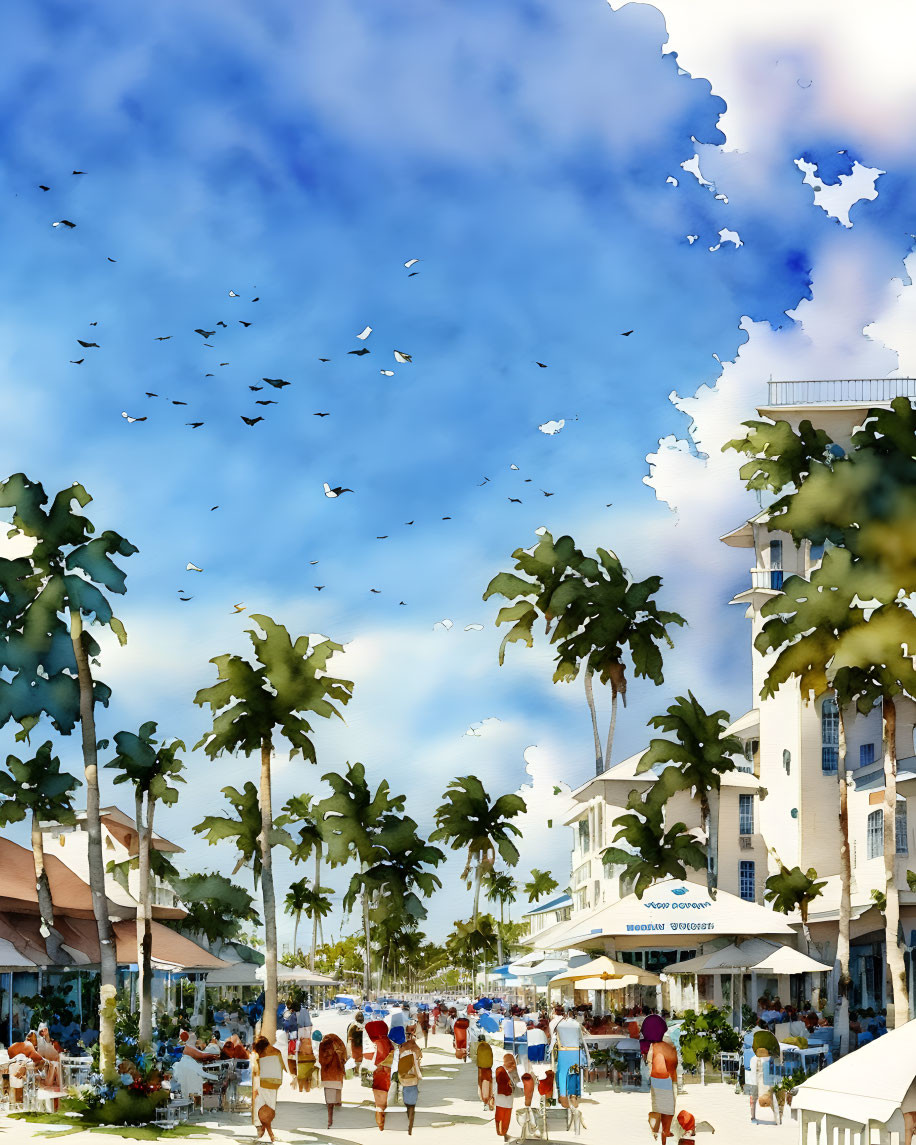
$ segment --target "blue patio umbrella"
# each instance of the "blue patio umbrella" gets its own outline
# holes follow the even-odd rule
[[[478,1019],[478,1027],[488,1033],[498,1033],[501,1029],[501,1022],[493,1015],[485,1010]]]
[[[479,1010],[481,1009],[488,1010],[492,1009],[493,1001],[489,998],[480,998],[474,1005],[474,1009]]]

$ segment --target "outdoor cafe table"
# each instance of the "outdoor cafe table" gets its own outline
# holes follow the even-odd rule
[[[826,1056],[827,1047],[822,1044],[810,1046],[803,1049],[791,1043],[779,1043],[780,1050],[784,1058],[790,1053],[798,1056],[806,1073],[813,1072],[823,1063],[819,1060]]]

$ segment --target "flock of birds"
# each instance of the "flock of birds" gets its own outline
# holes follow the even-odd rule
[[[273,397],[256,397],[253,404],[262,408],[266,413],[238,414],[243,423],[250,428],[266,421],[268,407],[280,405]],[[193,333],[203,339],[202,347],[213,350],[220,330],[229,331],[229,323],[220,318],[209,330],[204,325],[193,329]],[[102,347],[94,335],[75,339],[83,355],[77,359],[70,359],[70,364],[79,367],[85,364],[89,351],[101,351]],[[278,392],[292,384],[286,378],[259,378],[259,384],[247,384],[252,394],[262,394],[266,386]],[[372,352],[367,342],[373,333],[373,327],[367,324],[355,337],[361,345],[345,352],[350,356],[365,357]],[[351,488],[324,481],[323,486],[324,497],[334,500],[355,490]],[[552,437],[566,426],[566,419],[552,419],[538,425],[537,430]],[[158,392],[144,391],[148,400],[161,401],[176,407],[186,407],[189,403],[184,400],[161,396]],[[395,366],[410,366],[414,356],[405,350],[391,349]],[[129,426],[149,421],[149,415],[124,411],[120,415]],[[73,232],[79,224],[65,217],[51,222],[51,227]],[[420,258],[411,258],[402,263],[408,277],[417,277]],[[226,293],[230,304],[237,304],[244,301],[240,292],[230,288]],[[252,317],[234,319],[236,324],[247,330],[255,324]],[[449,631],[454,623],[447,618],[436,622],[434,629]],[[194,431],[204,428],[206,420],[192,420],[183,424]],[[193,601],[194,595],[178,588],[178,600],[185,602]],[[172,341],[173,333],[155,335],[153,341],[163,343]],[[204,569],[189,561],[185,571],[202,574]],[[382,366],[379,373],[386,378],[395,377],[395,370]],[[232,615],[244,612],[247,605],[241,601],[233,606]],[[322,419],[331,416],[331,410],[314,411],[313,416]],[[484,626],[474,623],[466,626],[464,632],[479,631]],[[507,501],[513,504],[524,504],[522,497],[508,496]],[[556,492],[538,488],[544,498],[552,498]],[[491,477],[484,475],[477,487],[482,487],[490,483]],[[85,177],[86,171],[72,170],[71,177]],[[51,191],[50,185],[37,184],[43,194]],[[261,302],[260,295],[256,294],[247,301],[254,304]],[[378,541],[389,540],[389,533],[375,536]],[[332,362],[332,357],[318,357],[321,364]],[[548,369],[548,363],[535,361],[537,368]],[[230,361],[221,361],[216,368],[230,367]],[[620,333],[622,337],[629,337],[635,332],[631,329]],[[322,592],[327,585],[313,585],[315,591]],[[380,595],[382,590],[370,587],[369,593]],[[508,469],[518,473],[519,467],[512,462]],[[108,263],[117,264],[116,259],[106,255]],[[407,527],[415,525],[415,519],[403,523]],[[212,370],[203,375],[208,378],[216,376]],[[441,516],[441,521],[451,521],[452,516]],[[99,323],[93,320],[88,326],[95,328]],[[532,477],[525,477],[524,483],[532,483]],[[220,505],[213,505],[210,512],[218,510]],[[400,600],[398,606],[406,606],[406,601]],[[320,561],[312,560],[309,565],[317,565]]]

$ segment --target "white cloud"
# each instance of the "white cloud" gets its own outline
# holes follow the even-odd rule
[[[724,243],[732,242],[736,248],[745,245],[736,231],[724,228],[719,231],[720,242],[708,248],[711,252],[719,250]]]
[[[539,425],[538,428],[541,432],[547,435],[554,435],[560,432],[566,424],[564,419],[548,421]]]
[[[878,168],[866,167],[855,160],[851,173],[839,175],[836,183],[831,184],[819,177],[817,165],[797,158],[794,163],[804,174],[803,182],[814,189],[814,203],[843,226],[850,229],[853,225],[849,217],[850,208],[858,202],[875,200],[878,195],[876,184],[878,178],[886,172]]]

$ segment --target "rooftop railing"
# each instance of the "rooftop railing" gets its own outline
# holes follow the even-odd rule
[[[878,402],[888,402],[897,397],[916,399],[916,378],[866,378],[800,381],[772,381],[768,383],[768,406],[788,406],[826,404],[859,404],[866,405]]]

